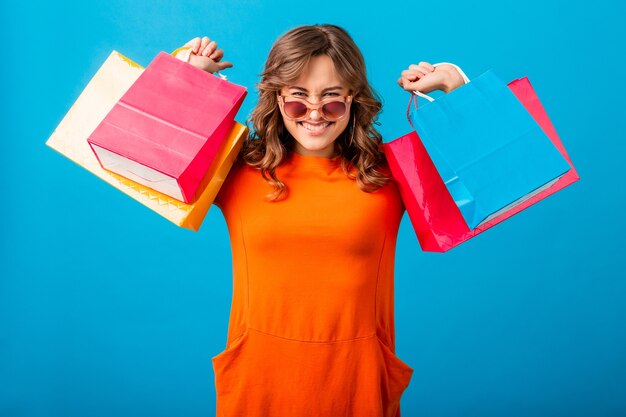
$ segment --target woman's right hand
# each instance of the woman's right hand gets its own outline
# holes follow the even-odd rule
[[[417,65],[411,64],[407,70],[402,71],[401,76],[397,81],[400,87],[407,91],[419,91],[425,94],[429,93],[435,90],[441,90],[447,93],[465,84],[462,76],[454,66],[449,64],[441,64],[436,67],[427,62],[421,62]]]
[[[221,61],[224,55],[224,51],[217,48],[217,43],[211,40],[207,37],[197,37],[184,44],[191,48],[191,53],[189,63],[194,66],[207,72],[212,73],[233,67],[233,64],[227,61]]]

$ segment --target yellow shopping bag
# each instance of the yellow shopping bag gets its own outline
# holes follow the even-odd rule
[[[247,133],[247,128],[243,124],[235,123],[199,188],[193,204],[186,204],[114,173],[103,169],[88,144],[87,139],[100,122],[139,76],[144,68],[114,50],[91,80],[48,140],[46,144],[147,207],[179,226],[197,231],[198,230],[241,148]]]

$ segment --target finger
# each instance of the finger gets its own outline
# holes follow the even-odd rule
[[[232,62],[224,61],[222,62],[217,62],[216,64],[219,69],[219,70],[223,70],[227,68],[232,68],[233,66]]]
[[[403,77],[414,76],[415,74],[411,72],[413,70],[405,70],[401,72],[401,77]]]
[[[200,55],[207,57],[212,51],[211,49],[212,45],[212,41],[211,41],[202,48],[200,52]]]
[[[419,79],[423,77],[428,73],[424,70],[420,69],[421,70],[413,69],[409,69],[411,70],[406,70],[402,72],[402,77],[406,77],[412,81]]]
[[[406,78],[402,78],[402,87],[403,89],[408,91],[412,91],[411,86],[415,83],[413,83],[407,79]]]
[[[419,66],[420,70],[424,72],[426,75],[435,73],[434,72],[434,68],[431,72],[431,70],[429,67],[423,66]]]
[[[420,87],[423,83],[423,78],[418,77],[409,75],[410,76],[404,76],[399,79],[398,80],[398,84],[404,89],[408,91],[412,91],[416,89],[416,85]],[[421,83],[419,84],[416,83]]]
[[[213,41],[211,41],[204,49],[202,53],[202,55],[209,57],[215,50],[217,46],[217,44]]]
[[[193,52],[197,54],[199,48],[201,43],[201,39],[198,37],[195,38],[189,41],[184,45],[186,46],[190,46]]]
[[[223,57],[224,56],[224,52],[222,49],[218,49],[212,53],[209,57],[210,58],[214,60],[215,62],[219,62]]]
[[[427,73],[429,72],[433,72],[436,68],[430,64],[426,62],[421,62],[418,64],[411,64],[408,69],[421,70]]]
[[[406,83],[406,89],[413,91],[418,91],[424,94],[428,94],[436,89],[435,85],[431,78],[425,78],[414,82]]]
[[[402,80],[402,88],[406,90],[407,91],[418,91],[423,92],[421,88],[424,88],[426,84],[425,83],[426,80],[420,79],[415,80],[411,80],[405,77],[404,77],[400,80]]]
[[[422,68],[418,68],[420,69],[411,69],[405,70],[402,72],[402,76],[406,76],[410,75],[415,76],[423,76],[430,72]]]
[[[421,74],[419,78],[421,78],[426,75],[431,73],[434,71],[434,67],[425,65],[422,64],[424,63],[420,63],[420,65],[411,64],[408,71],[417,71],[415,72]]]
[[[201,46],[200,44],[198,55],[199,54],[203,53],[202,52],[210,42],[210,39],[206,36],[202,38]]]
[[[424,75],[429,74],[435,70],[435,68],[431,65],[425,65],[421,61],[419,65],[411,64],[409,67],[409,71],[421,71]]]
[[[410,91],[409,89],[405,88],[405,86],[412,82],[407,79],[407,78],[402,77],[397,80],[398,85],[402,88],[408,91]]]
[[[208,44],[209,44],[210,40],[208,37],[204,37],[203,36],[202,41],[199,47],[198,54],[201,55],[202,55],[202,53]]]
[[[420,87],[419,81],[412,82],[408,80],[405,79],[404,78],[402,87],[407,91],[419,91],[419,85]]]
[[[423,67],[431,72],[435,70],[435,67],[430,64],[431,63],[425,62],[420,62],[418,65],[421,67]]]

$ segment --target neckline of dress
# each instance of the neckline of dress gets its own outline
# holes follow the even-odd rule
[[[340,155],[330,158],[318,156],[308,155],[302,155],[297,153],[293,151],[289,151],[289,160],[294,163],[300,165],[327,167],[336,167],[340,165],[341,161],[341,157]]]

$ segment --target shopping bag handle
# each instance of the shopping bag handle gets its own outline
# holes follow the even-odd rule
[[[174,57],[184,62],[189,63],[192,51],[191,47],[189,46],[182,46],[171,53]],[[215,73],[223,80],[227,80],[227,76],[222,74],[218,71]],[[177,54],[181,51],[185,51],[181,54]]]
[[[469,78],[466,75],[462,69],[458,66],[454,64],[445,62],[440,62],[442,63],[438,63],[431,65],[434,67],[438,67],[436,66],[447,64],[445,65],[450,65],[456,68],[462,77],[465,83],[466,84],[470,82]],[[435,99],[427,95],[416,90],[412,91],[412,95],[413,94],[423,98],[431,102],[433,102]]]

